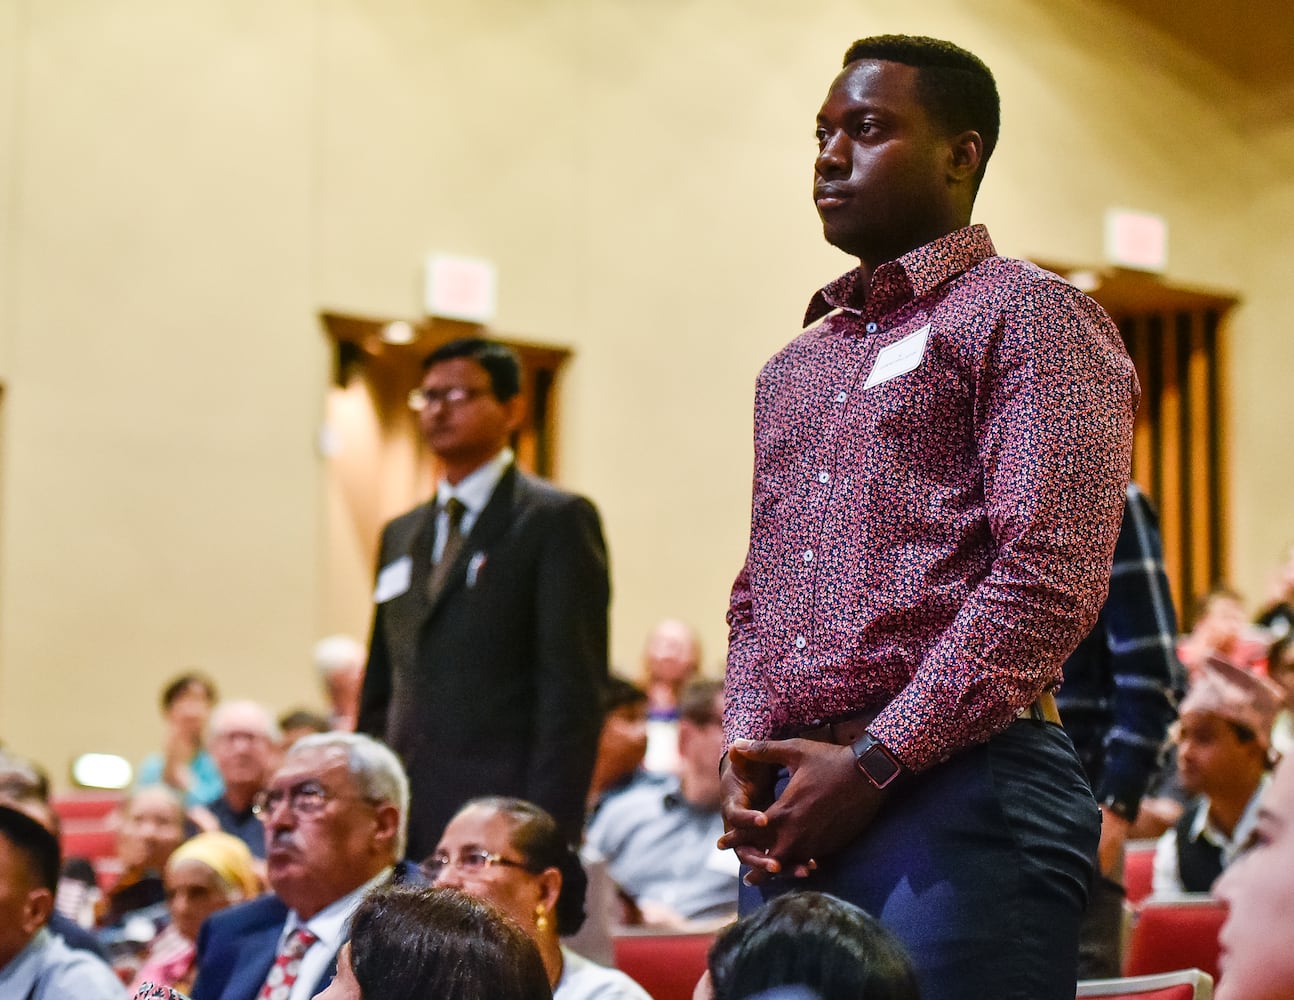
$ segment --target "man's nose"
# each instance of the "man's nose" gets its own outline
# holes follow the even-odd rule
[[[824,177],[841,176],[847,174],[848,163],[843,132],[838,130],[826,136],[822,142],[815,163],[815,170],[818,175]]]

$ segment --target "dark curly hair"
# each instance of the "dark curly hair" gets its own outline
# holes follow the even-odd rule
[[[870,915],[850,904],[824,893],[802,891],[780,896],[720,933],[710,951],[708,963],[715,1000],[736,1000],[780,986],[806,986],[824,1000],[920,1000],[915,975],[902,945]]]
[[[454,889],[393,885],[374,890],[361,902],[351,922],[350,963],[362,995],[367,1000],[396,997],[406,1000],[470,1000],[487,997],[497,1000],[551,1000],[550,985],[536,946],[517,925],[490,904]]]

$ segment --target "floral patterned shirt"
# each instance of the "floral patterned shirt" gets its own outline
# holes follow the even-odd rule
[[[748,555],[731,594],[725,721],[726,739],[779,737],[868,709],[880,711],[869,730],[911,769],[920,770],[994,734],[1060,679],[1063,660],[1093,625],[1105,595],[1130,469],[1132,425],[1140,387],[1117,330],[1097,304],[1057,276],[1025,262],[999,257],[983,226],[960,229],[876,269],[869,284],[856,269],[819,291],[809,305],[805,331],[768,362],[757,379],[752,524]]]

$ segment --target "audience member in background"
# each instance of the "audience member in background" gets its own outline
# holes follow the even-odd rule
[[[409,785],[401,763],[389,749],[364,735],[331,733],[306,737],[293,746],[255,805],[265,827],[267,874],[272,893],[212,915],[203,926],[198,939],[198,975],[193,990],[194,1000],[256,1000],[266,986],[286,987],[283,1000],[309,1000],[329,982],[351,915],[367,891],[392,879],[422,881],[420,870],[403,862]]]
[[[322,639],[314,646],[313,657],[329,703],[331,715],[331,728],[340,731],[353,731],[358,717],[359,700],[367,654],[365,647],[351,636],[338,634]]]
[[[603,687],[602,698],[603,720],[589,796],[589,816],[593,814],[605,799],[640,782],[654,780],[643,767],[647,746],[647,697],[642,689],[618,676],[610,675]]]
[[[716,843],[724,828],[719,809],[723,687],[719,680],[696,680],[686,686],[680,699],[680,772],[675,779],[631,789],[607,802],[590,824],[585,841],[589,858],[605,860],[608,872],[630,904],[624,922],[676,928],[726,922],[736,915],[739,869],[734,854],[718,850]]]
[[[170,919],[166,909],[163,871],[170,856],[186,837],[184,809],[178,793],[165,785],[137,788],[120,807],[117,841],[117,857],[122,869],[120,877],[96,904],[96,932],[109,957],[115,971],[127,982],[131,981],[148,947]]]
[[[1219,584],[1198,603],[1195,627],[1179,643],[1177,653],[1191,678],[1204,662],[1210,658],[1222,659],[1241,669],[1262,669],[1266,650],[1265,639],[1249,626],[1241,597],[1235,591]]]
[[[1294,546],[1290,546],[1286,551],[1284,562],[1275,575],[1269,595],[1269,602],[1256,618],[1256,624],[1265,629],[1273,641],[1278,641],[1288,638],[1294,630]]]
[[[1294,995],[1294,948],[1290,948],[1290,929],[1294,924],[1294,765],[1280,764],[1260,804],[1251,846],[1223,874],[1213,889],[1216,896],[1229,906],[1228,916],[1219,934],[1221,975],[1216,994],[1217,1000],[1287,1000]]]
[[[485,793],[523,797],[548,809],[572,841],[581,837],[599,731],[599,690],[607,674],[608,565],[599,515],[588,499],[561,490],[518,469],[510,442],[524,415],[520,360],[506,344],[477,338],[462,338],[439,345],[424,361],[422,382],[410,396],[423,440],[439,461],[441,472],[434,498],[388,523],[382,532],[371,644],[362,693],[359,730],[382,736],[407,764],[412,786],[410,841],[414,857],[427,856],[462,803]]]
[[[253,857],[243,840],[227,833],[217,831],[200,834],[179,846],[167,862],[164,879],[170,923],[152,943],[136,977],[135,988],[149,982],[185,991],[191,987],[196,973],[196,940],[203,921],[210,915],[231,905],[256,897],[261,889]]]
[[[434,854],[424,862],[424,871],[437,886],[457,889],[495,904],[520,927],[536,944],[556,1000],[651,1000],[646,993],[624,973],[594,964],[560,945],[559,936],[574,934],[584,921],[585,874],[577,856],[566,842],[551,815],[531,803],[512,798],[492,797],[470,801],[449,823]]]
[[[32,763],[0,749],[0,806],[6,806],[22,812],[41,824],[57,839],[60,835],[60,819],[49,801],[49,785],[47,777]],[[50,915],[46,926],[50,932],[62,938],[69,947],[87,951],[106,960],[107,954],[91,932],[57,909],[58,896],[66,880],[61,875],[56,896],[56,907]]]
[[[513,922],[490,905],[454,890],[391,886],[369,893],[353,917],[350,942],[343,947],[335,980],[317,1000],[501,1000],[544,1000],[551,997],[544,969],[532,941]]]
[[[708,957],[708,970],[696,989],[695,1000],[745,1000],[778,988],[801,986],[823,1000],[918,1000],[918,986],[908,955],[895,937],[865,911],[832,896],[815,892],[794,892],[777,898],[719,934]]]
[[[314,712],[302,709],[296,709],[283,714],[277,721],[282,734],[281,741],[281,750],[286,751],[300,739],[308,735],[332,731],[329,720]]]
[[[1271,740],[1273,750],[1282,757],[1294,754],[1294,635],[1288,635],[1273,645],[1268,657],[1269,677],[1283,692],[1282,703],[1272,727]]]
[[[644,643],[642,670],[642,683],[648,698],[648,745],[645,766],[648,771],[675,774],[678,767],[677,731],[679,715],[678,700],[684,685],[698,675],[701,663],[700,641],[692,628],[682,621],[667,619],[655,626]]]
[[[223,795],[207,806],[222,831],[237,837],[244,842],[255,857],[263,859],[265,855],[264,828],[252,809],[255,797],[266,785],[278,762],[281,734],[273,717],[263,706],[251,701],[235,701],[220,704],[212,714],[209,726],[209,744],[224,786]]]
[[[163,783],[183,794],[187,806],[204,805],[216,799],[222,790],[219,773],[214,760],[204,747],[205,728],[217,695],[213,682],[199,672],[184,673],[169,682],[162,692],[161,703],[166,729],[164,752],[149,756],[139,766],[136,784],[141,787]]]
[[[1080,938],[1079,978],[1102,978],[1119,976],[1125,892],[1122,884],[1124,847],[1142,799],[1160,767],[1161,751],[1185,685],[1185,674],[1175,655],[1177,625],[1163,559],[1156,516],[1145,495],[1134,482],[1127,489],[1124,511],[1115,548],[1108,595],[1095,625],[1064,664],[1064,684],[1056,694],[1057,705],[1102,811],[1101,837]]]
[[[1154,893],[1207,892],[1225,867],[1233,861],[1255,827],[1260,792],[1266,783],[1269,764],[1269,734],[1280,698],[1271,682],[1219,660],[1208,660],[1198,669],[1183,703],[1175,732],[1179,778],[1186,790],[1200,796],[1199,804],[1186,812],[1176,826],[1160,838],[1156,851],[1152,886]]]
[[[61,938],[50,933],[46,926],[51,913],[60,869],[58,840],[46,827],[22,811],[0,805],[0,998],[17,1000],[108,1000],[125,996],[124,988],[105,963],[87,952],[69,948]]]

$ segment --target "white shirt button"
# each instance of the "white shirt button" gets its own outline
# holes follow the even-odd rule
[[[821,470],[818,474],[818,482],[825,484],[830,481],[830,476],[829,472],[825,470]]]
[[[877,331],[878,327],[877,323],[873,322],[868,322],[865,328],[867,333],[874,333]]]
[[[842,390],[837,393],[834,400],[838,403],[845,403],[848,397],[846,392]]]
[[[812,563],[813,559],[813,551],[810,549],[806,549],[803,553],[802,557],[805,564]]]
[[[797,649],[804,649],[807,644],[806,638],[802,635],[797,635],[795,639],[795,645]]]

